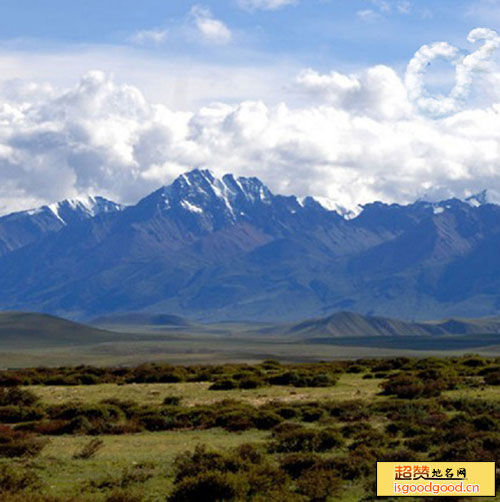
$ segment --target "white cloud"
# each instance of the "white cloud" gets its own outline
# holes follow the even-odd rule
[[[78,84],[68,89],[12,81],[3,91],[0,108],[0,212],[90,193],[101,194],[125,203],[131,203],[186,170],[196,167],[207,167],[219,174],[225,172],[258,176],[276,192],[327,197],[348,207],[374,200],[409,202],[423,195],[464,196],[487,187],[500,192],[500,96],[481,107],[455,102],[446,115],[436,117],[422,112],[415,102],[421,97],[418,77],[425,69],[426,57],[439,53],[455,56],[451,45],[422,47],[413,62],[407,89],[397,72],[388,66],[377,66],[352,74],[334,72],[322,74],[310,69],[299,73],[293,86],[303,96],[300,107],[289,103],[271,104],[256,100],[206,105],[188,112],[174,111],[165,105],[152,103],[136,87],[117,83],[110,77],[100,72],[87,73]],[[500,81],[500,74],[485,62],[496,41],[491,33],[479,31],[470,39],[479,37],[490,44],[472,58],[458,54],[460,63],[474,72],[480,70]],[[465,79],[461,81],[464,89],[476,84]],[[444,105],[437,99],[436,107]]]
[[[412,4],[410,0],[368,0],[369,4],[371,4],[372,8],[361,9],[357,11],[357,16],[361,19],[367,21],[376,21],[393,13],[408,14],[412,11]]]
[[[242,8],[250,10],[258,10],[256,9],[265,10],[276,10],[289,5],[297,3],[298,0],[238,0],[238,3]]]
[[[132,35],[131,40],[132,42],[140,45],[150,43],[156,44],[160,44],[166,41],[168,33],[168,30],[164,29],[152,29],[150,30],[141,30]]]
[[[302,71],[297,77],[296,82],[301,90],[308,93],[312,97],[331,104],[341,109],[383,120],[406,117],[410,112],[411,108],[408,102],[407,93],[401,80],[394,70],[387,66],[379,65],[370,68],[355,75],[347,75],[336,72],[332,72],[326,75],[322,75],[310,69]]]
[[[358,10],[356,13],[357,17],[364,21],[375,21],[382,18],[381,13],[377,12],[372,9],[364,9],[362,10]]]
[[[473,52],[465,54],[455,47],[444,41],[422,46],[409,63],[406,72],[405,82],[410,98],[420,109],[435,115],[442,115],[459,110],[469,94],[475,74],[479,72],[494,72],[495,70],[492,60],[493,55],[500,45],[500,37],[498,33],[492,30],[484,28],[478,28],[471,31],[467,39],[471,43],[484,42],[481,46]],[[426,91],[424,78],[429,66],[436,59],[442,59],[448,61],[456,67],[456,79],[454,87],[447,96],[432,96]]]
[[[149,101],[164,104],[174,110],[195,110],[207,103],[216,101],[237,102],[247,99],[261,99],[273,104],[288,96],[285,88],[301,68],[298,62],[267,60],[254,53],[250,59],[241,58],[240,62],[231,64],[211,61],[205,54],[187,60],[171,51],[169,45],[161,51],[152,51],[129,47],[91,46],[73,47],[65,51],[5,50],[0,45],[0,99],[31,102],[45,99],[45,92],[54,92],[53,87],[61,89],[74,85],[76,78],[95,68],[106,68],[107,72],[114,75],[116,82],[125,82],[140,88]]]
[[[200,5],[196,5],[191,8],[190,13],[196,28],[203,39],[207,42],[217,44],[227,44],[232,39],[232,34],[229,28],[221,21],[213,17],[213,15],[209,9]]]

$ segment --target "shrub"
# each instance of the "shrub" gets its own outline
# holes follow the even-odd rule
[[[428,452],[432,447],[435,443],[435,437],[431,434],[422,434],[410,439],[406,442],[406,446],[411,450],[418,452]]]
[[[287,484],[288,479],[285,473],[277,467],[264,463],[262,464],[256,465],[239,472],[238,478],[241,488],[240,487],[241,492],[246,492],[245,495],[244,500],[252,500],[256,494],[265,494],[273,489],[282,488]]]
[[[253,420],[256,428],[260,430],[269,430],[281,423],[283,419],[278,414],[268,411],[259,411]]]
[[[296,409],[291,407],[280,407],[275,410],[277,414],[281,416],[282,418],[287,419],[295,418],[298,414]]]
[[[216,417],[215,425],[223,428],[228,431],[235,432],[244,431],[250,429],[254,427],[254,417],[249,414],[247,410],[230,410]]]
[[[283,386],[306,387],[328,387],[336,384],[336,379],[331,375],[327,373],[319,373],[303,371],[300,372],[296,371],[290,371],[270,377],[268,380],[269,384]]]
[[[110,398],[101,401],[100,404],[105,406],[110,405],[121,410],[127,418],[131,418],[137,414],[140,408],[138,404],[132,400],[128,400],[124,401],[119,399],[114,398]]]
[[[40,478],[33,471],[21,468],[22,467],[8,464],[0,464],[0,494],[4,494],[6,492],[15,493],[23,491],[27,489],[36,489],[40,487],[41,483]]]
[[[10,372],[0,372],[0,387],[16,387],[23,384],[22,379],[18,376]]]
[[[207,450],[205,446],[198,444],[193,452],[185,452],[177,456],[174,461],[175,481],[177,482],[188,477],[194,477],[200,472],[220,469],[221,470],[230,470],[234,471],[227,463],[221,454]]]
[[[159,412],[148,412],[147,414],[141,415],[140,419],[140,423],[146,430],[151,431],[164,431],[173,428],[175,421],[172,419],[170,419]]]
[[[365,402],[361,400],[352,400],[350,401],[325,403],[325,406],[331,416],[336,418],[341,421],[346,422],[360,421],[369,418],[369,411]]]
[[[298,478],[297,483],[297,488],[300,493],[306,495],[311,502],[325,502],[330,496],[337,495],[340,490],[343,482],[338,478],[334,472],[328,469],[310,469]]]
[[[302,420],[305,422],[315,422],[319,420],[324,414],[325,413],[324,409],[323,409],[318,406],[307,406],[302,409]]]
[[[37,402],[38,398],[35,394],[30,391],[18,388],[19,387],[0,387],[0,406],[6,406],[10,405],[19,406],[31,406]]]
[[[264,381],[260,378],[254,377],[249,376],[249,377],[242,378],[239,383],[239,388],[242,389],[255,389],[263,386],[264,385]]]
[[[144,498],[141,494],[132,492],[128,488],[127,490],[119,489],[115,489],[106,497],[105,502],[143,502]]]
[[[134,484],[142,484],[146,482],[154,477],[154,471],[155,467],[154,463],[146,463],[148,462],[135,465],[131,468],[127,468],[123,470],[121,476],[120,485],[122,488],[126,488]]]
[[[104,444],[103,440],[97,439],[93,439],[85,444],[82,449],[74,454],[73,457],[75,459],[88,459],[94,456],[97,452],[103,448]]]
[[[0,423],[15,423],[29,421],[39,420],[45,416],[44,410],[38,408],[22,406],[6,405],[8,406],[0,406]]]
[[[124,418],[124,414],[121,409],[117,406],[110,404],[84,405],[65,405],[52,406],[48,409],[48,413],[51,418],[58,419],[64,419],[69,420],[77,418],[85,418],[89,420],[103,420],[109,422],[117,421]]]
[[[321,467],[325,469],[330,469],[339,474],[342,479],[351,481],[360,479],[369,475],[375,471],[376,463],[379,454],[375,454],[372,449],[368,448],[364,445],[359,445],[346,456],[330,459],[326,459],[321,462]]]
[[[496,372],[490,373],[484,377],[484,380],[485,384],[489,385],[496,386],[500,385],[500,371]]]
[[[347,368],[346,373],[358,374],[366,371],[366,368],[358,364],[352,364]]]
[[[327,451],[342,444],[342,439],[338,431],[331,429],[314,430],[306,429],[300,429],[298,430],[279,434],[270,446],[270,450],[280,453],[305,452],[320,452]]]
[[[302,475],[303,472],[311,468],[320,461],[321,457],[317,455],[310,453],[295,453],[283,457],[280,461],[280,466],[291,478],[295,479]]]
[[[14,430],[4,426],[0,426],[0,457],[33,457],[39,454],[46,445],[47,441],[43,440],[28,432]]]
[[[473,421],[474,428],[478,431],[494,431],[498,430],[498,421],[492,418],[488,415],[483,414],[475,418]]]
[[[383,394],[390,395],[396,395],[397,398],[412,399],[424,395],[425,386],[424,383],[418,380],[412,375],[400,373],[392,376],[390,378],[381,384],[383,390]]]
[[[169,406],[176,406],[180,405],[181,401],[182,401],[182,397],[178,396],[166,396],[163,401],[163,404]]]
[[[239,386],[238,385],[236,381],[230,378],[224,378],[214,382],[209,388],[209,390],[231,390],[235,389]]]
[[[168,502],[199,502],[203,500],[216,502],[234,501],[237,495],[237,490],[235,480],[227,473],[222,473],[218,471],[209,470],[204,472],[202,471],[198,474],[194,476],[185,477],[174,486],[174,490],[168,498]]]

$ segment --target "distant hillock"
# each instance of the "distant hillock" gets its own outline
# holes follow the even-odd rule
[[[366,316],[351,312],[340,312],[324,318],[311,319],[289,325],[283,332],[288,334],[306,337],[320,336],[343,337],[368,337],[401,336],[458,335],[489,334],[500,334],[500,318],[464,319],[450,319],[439,321],[417,322],[408,322],[395,319],[373,316]]]
[[[23,312],[0,312],[0,346],[6,346],[10,347],[36,345],[52,346],[61,344],[70,345],[77,345],[102,342],[116,339],[116,335],[107,331],[46,314]]]
[[[193,323],[182,317],[174,315],[162,314],[134,313],[125,313],[98,317],[89,322],[91,324],[97,326],[142,326],[154,326],[183,327],[192,326]]]

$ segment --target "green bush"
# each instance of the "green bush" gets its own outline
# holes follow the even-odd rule
[[[37,489],[41,486],[41,482],[39,476],[31,470],[26,469],[19,465],[1,464],[0,467],[0,495],[4,494],[8,492],[12,493],[16,493],[24,491],[28,489]]]
[[[181,401],[182,401],[182,397],[178,396],[166,396],[163,401],[163,404],[169,406],[176,406],[180,405]]]
[[[277,414],[270,411],[259,411],[255,416],[253,420],[256,428],[260,430],[270,430],[283,421],[282,417]]]
[[[7,423],[11,424],[20,422],[33,421],[42,419],[45,415],[44,411],[40,408],[21,406],[8,405],[6,406],[0,406],[0,423]]]
[[[237,495],[237,487],[233,476],[227,473],[222,473],[218,471],[209,470],[209,471],[201,471],[196,475],[183,478],[180,482],[176,483],[173,491],[168,498],[168,502],[199,502],[204,500],[217,502],[234,501]]]
[[[295,479],[301,476],[303,472],[307,471],[317,464],[321,459],[321,457],[315,454],[309,453],[298,453],[290,454],[280,459],[280,465],[281,469],[287,473],[291,478]]]
[[[330,496],[338,496],[342,486],[342,481],[332,470],[326,469],[311,469],[304,472],[296,481],[298,492],[304,495],[312,502],[325,502]]]
[[[82,449],[75,453],[73,456],[74,459],[79,459],[86,460],[95,456],[97,452],[103,448],[104,444],[103,440],[97,439],[93,439],[85,444]]]
[[[18,387],[0,387],[0,406],[7,406],[11,405],[16,406],[32,406],[38,401],[38,397],[30,391],[22,389]]]
[[[499,372],[495,372],[487,374],[484,378],[484,380],[485,384],[489,385],[496,386],[500,385],[500,370]]]
[[[270,451],[281,453],[304,452],[321,452],[330,450],[335,447],[342,445],[342,439],[340,433],[334,429],[324,429],[316,430],[303,428],[297,430],[278,434],[274,440],[270,445]]]
[[[10,458],[17,457],[33,457],[39,454],[46,445],[47,441],[37,437],[33,434],[27,432],[14,430],[5,426],[0,426],[0,457],[6,457]]]
[[[260,388],[260,387],[264,386],[264,381],[261,379],[257,377],[250,376],[248,377],[242,378],[239,382],[239,388],[244,390]]]
[[[222,413],[216,418],[215,423],[216,426],[221,427],[231,432],[238,432],[247,430],[253,428],[255,425],[254,419],[256,418],[245,409],[239,409],[237,410],[229,410]]]
[[[234,380],[230,378],[224,378],[214,382],[209,388],[209,390],[232,390],[238,388],[238,383]]]

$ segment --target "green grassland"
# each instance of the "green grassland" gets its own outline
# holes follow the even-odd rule
[[[461,345],[453,339],[434,339],[426,346],[426,339],[402,338],[397,340],[384,338],[348,340],[338,339],[301,339],[278,336],[241,335],[237,333],[215,335],[210,333],[198,334],[160,332],[152,334],[146,331],[130,334],[120,333],[116,341],[73,345],[61,344],[39,347],[13,347],[10,342],[2,346],[0,339],[0,368],[10,368],[36,366],[51,366],[89,364],[101,366],[120,365],[134,365],[146,362],[167,362],[173,364],[222,364],[232,362],[245,363],[255,363],[270,358],[286,362],[317,362],[327,360],[340,360],[373,357],[384,358],[406,356],[416,356],[420,357],[461,355],[473,352],[486,355],[500,355],[500,335],[494,340],[487,339],[482,346],[469,343]]]
[[[152,383],[122,385],[112,384],[104,384],[93,386],[37,386],[27,387],[39,396],[43,404],[84,403],[89,403],[93,404],[113,398],[121,400],[129,399],[145,405],[160,405],[166,397],[171,395],[182,396],[182,402],[187,406],[210,404],[227,399],[237,400],[250,403],[258,406],[270,401],[294,402],[299,401],[366,399],[370,400],[377,399],[380,381],[376,379],[364,380],[360,374],[343,374],[334,387],[300,388],[284,386],[274,386],[252,389],[209,390],[210,382]]]
[[[200,365],[183,366],[150,364],[127,368],[68,367],[0,371],[0,428],[0,501],[5,502],[108,502],[279,501],[354,502],[374,500],[374,469],[378,460],[491,460],[500,461],[500,359],[473,356],[446,358],[407,358],[350,360],[327,363],[287,364],[271,361],[256,364]],[[97,448],[82,459],[82,452],[97,440]],[[457,500],[500,500],[500,493],[496,498],[452,499]]]

